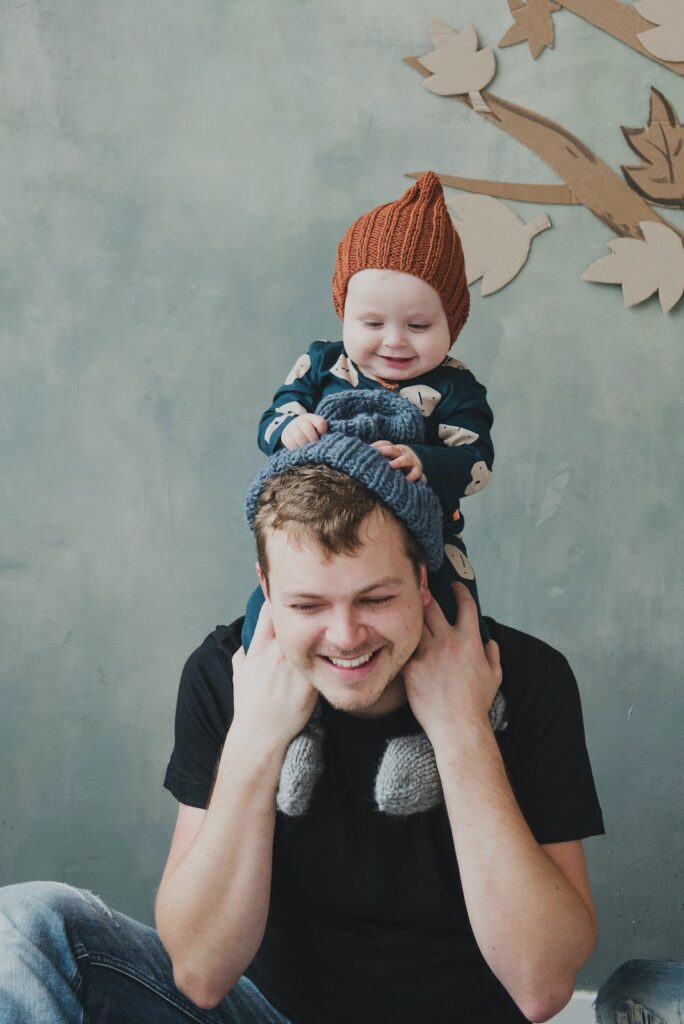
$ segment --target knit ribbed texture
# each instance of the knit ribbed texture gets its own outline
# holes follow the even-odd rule
[[[349,227],[338,245],[336,263],[332,281],[333,304],[338,316],[342,319],[349,278],[362,269],[389,269],[411,274],[427,282],[438,293],[446,314],[452,341],[456,339],[469,315],[470,297],[466,278],[464,257],[460,239],[446,206],[440,180],[434,172],[425,172],[398,200],[377,207],[361,216]]]
[[[432,746],[425,732],[393,738],[388,742],[376,776],[374,791],[376,805],[381,812],[391,816],[402,817],[431,810],[443,801],[443,792]]]
[[[423,550],[427,567],[434,572],[441,565],[444,555],[442,529],[443,518],[440,503],[433,491],[421,481],[408,481],[401,470],[390,468],[388,460],[366,442],[331,429],[315,442],[293,450],[279,449],[267,460],[250,485],[245,500],[245,512],[248,525],[252,531],[260,493],[266,481],[288,469],[298,466],[326,465],[339,470],[357,481],[374,494],[400,519],[417,539]],[[347,429],[358,429],[372,440],[395,440],[394,430],[387,410],[382,413],[383,426],[388,428],[389,434],[373,433],[371,426],[378,430],[379,422],[373,420],[373,408],[379,398],[397,406],[396,431],[405,430],[418,423],[413,412],[420,414],[407,400],[388,392],[357,392],[341,392],[324,399],[317,408],[317,414],[324,415],[326,410],[332,417],[332,423],[336,422],[336,407],[351,407],[350,395],[356,399],[356,413],[350,415]],[[406,405],[412,410],[408,420]]]
[[[424,440],[424,418],[415,404],[390,391],[386,392],[368,389],[356,389],[335,393],[323,399],[315,412],[326,419],[329,432],[353,436],[369,444],[378,440],[390,440],[396,444],[421,444]]]
[[[323,728],[319,725],[309,722],[305,729],[290,741],[281,770],[276,800],[277,809],[289,816],[300,816],[307,812],[317,781],[324,769],[322,749],[323,741]]]
[[[402,817],[431,810],[443,801],[443,793],[433,748],[424,732],[392,738],[387,744],[377,772],[374,789],[375,801],[378,809],[389,816]],[[505,698],[499,688],[489,710],[489,721],[493,732],[501,731],[507,727]]]

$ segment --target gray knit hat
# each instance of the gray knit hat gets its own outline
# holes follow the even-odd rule
[[[247,492],[245,503],[246,519],[252,532],[260,494],[266,481],[295,466],[327,465],[344,473],[378,496],[387,507],[401,519],[423,548],[428,569],[434,571],[441,565],[444,555],[442,528],[443,515],[439,501],[433,491],[423,481],[408,481],[401,470],[391,468],[387,459],[369,444],[376,440],[387,440],[395,443],[414,444],[423,442],[424,427],[421,413],[411,402],[389,391],[361,390],[348,390],[326,397],[319,404],[315,412],[328,420],[328,432],[316,441],[294,450],[280,449],[269,458],[253,480]]]

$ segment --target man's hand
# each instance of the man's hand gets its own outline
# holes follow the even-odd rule
[[[328,426],[326,418],[310,413],[302,413],[292,420],[283,430],[280,439],[281,444],[290,451],[316,441],[327,432]]]
[[[389,464],[392,469],[401,469],[405,474],[407,480],[414,482],[422,479],[424,481],[422,461],[409,446],[402,444],[397,444],[384,440],[378,440],[370,445],[378,450],[384,457],[390,460]]]
[[[304,728],[312,713],[319,693],[285,658],[275,635],[268,602],[262,606],[248,653],[241,647],[233,657],[233,677],[235,709],[232,730],[238,729],[246,737],[286,745]]]
[[[441,737],[453,742],[455,728],[471,722],[488,722],[488,712],[502,678],[498,645],[491,640],[484,649],[481,641],[476,604],[463,583],[453,584],[457,607],[457,618],[454,626],[448,623],[436,601],[432,598],[424,613],[424,627],[419,645],[403,671],[406,692],[412,711],[435,747]]]

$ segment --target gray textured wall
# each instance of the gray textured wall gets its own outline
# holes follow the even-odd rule
[[[339,336],[328,290],[335,242],[353,216],[405,188],[404,171],[429,167],[463,175],[552,183],[554,177],[535,156],[458,104],[429,95],[400,58],[429,50],[428,14],[459,24],[474,19],[483,43],[495,44],[511,20],[504,0],[414,5],[409,0],[264,2],[204,0],[5,0],[0,76],[0,223],[2,487],[2,714],[0,718],[0,882],[49,876],[93,888],[119,908],[148,920],[176,808],[160,784],[170,747],[177,678],[184,658],[215,624],[238,616],[253,582],[251,545],[241,521],[241,494],[261,458],[253,441],[258,413],[295,357],[313,338]],[[603,927],[600,949],[581,980],[590,986],[626,956],[683,956],[681,875],[681,615],[682,309],[664,317],[655,299],[624,312],[619,289],[582,283],[579,274],[605,250],[610,232],[582,207],[554,207],[552,230],[537,238],[529,265],[509,288],[483,301],[475,287],[473,313],[457,352],[488,385],[496,414],[497,472],[492,488],[471,502],[467,537],[485,607],[503,620],[534,632],[564,650],[578,674],[609,837],[586,844]],[[645,123],[650,83],[662,89],[684,117],[683,82],[567,13],[557,16],[557,48],[533,64],[525,46],[499,51],[495,92],[559,120],[615,167],[631,159],[618,127]],[[554,513],[546,491],[566,469],[570,480]],[[518,205],[527,221],[539,210]]]

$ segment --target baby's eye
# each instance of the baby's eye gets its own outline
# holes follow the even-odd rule
[[[423,331],[430,327],[430,323],[409,323],[409,329]]]
[[[369,320],[364,320],[364,325],[371,328],[378,328],[383,325],[381,321]]]

